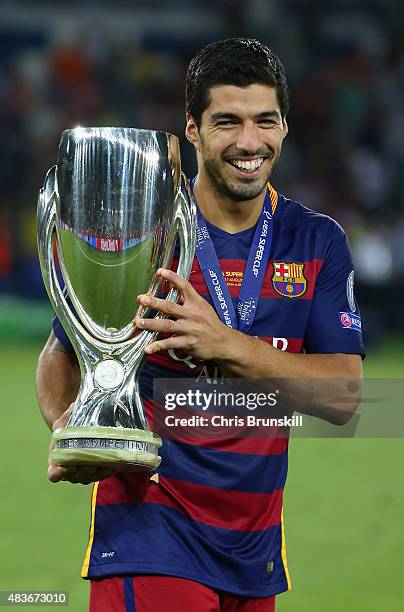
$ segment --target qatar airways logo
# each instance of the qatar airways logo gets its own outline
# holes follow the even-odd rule
[[[197,363],[193,362],[192,355],[188,354],[184,356],[181,356],[176,353],[175,349],[169,349],[168,353],[173,360],[177,362],[181,362],[187,365],[190,369],[194,369],[200,366],[201,362]],[[272,337],[272,346],[277,349],[282,351],[286,351],[288,347],[288,339],[281,337]],[[209,374],[206,365],[204,365],[201,372],[202,377],[218,379],[223,377],[220,372],[219,368],[215,365],[215,373],[212,378]]]

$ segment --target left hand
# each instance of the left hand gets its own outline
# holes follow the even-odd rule
[[[111,476],[117,471],[116,466],[104,467],[89,464],[85,465],[58,465],[53,463],[50,456],[48,459],[48,479],[54,483],[61,481],[68,481],[74,484],[80,483],[85,485],[102,480]],[[74,406],[73,402],[66,411],[53,423],[52,431],[65,427]],[[55,441],[52,439],[50,444],[49,451],[52,451],[55,447]]]
[[[205,360],[213,360],[219,356],[219,352],[225,347],[227,334],[232,331],[220,320],[215,311],[207,301],[199,295],[188,281],[171,270],[159,269],[156,274],[165,280],[180,292],[181,296],[180,304],[146,295],[138,296],[137,301],[141,307],[149,307],[175,319],[153,319],[136,317],[134,322],[139,329],[163,333],[172,334],[169,338],[155,341],[146,347],[145,351],[148,355],[162,350],[181,349],[198,359]]]

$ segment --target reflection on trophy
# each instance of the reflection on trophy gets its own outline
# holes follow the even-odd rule
[[[144,349],[158,334],[146,331],[138,332],[132,323],[137,309],[136,296],[145,293],[158,296],[162,283],[154,278],[157,268],[170,266],[177,238],[181,246],[177,273],[188,279],[195,251],[195,206],[185,178],[181,171],[178,138],[168,133],[124,128],[76,128],[62,133],[57,164],[48,173],[38,201],[38,247],[43,278],[51,302],[75,350],[80,366],[82,379],[75,405],[66,427],[54,432],[55,449],[50,452],[54,464],[78,464],[93,463],[99,465],[122,464],[133,469],[155,469],[159,464],[158,448],[162,443],[161,439],[149,430],[139,390],[139,373],[145,356]],[[54,257],[54,243],[65,287],[64,292],[58,281]],[[166,299],[174,301],[178,299],[177,291],[171,288]],[[143,316],[152,316],[148,308]]]

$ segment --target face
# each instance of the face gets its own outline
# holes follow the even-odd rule
[[[261,84],[253,84],[245,88],[229,85],[217,86],[210,89],[210,103],[203,113],[199,130],[191,115],[187,117],[186,134],[197,150],[199,173],[204,173],[216,192],[238,201],[251,200],[263,192],[274,167],[279,159],[283,140],[287,133],[287,124],[282,118],[275,88]]]

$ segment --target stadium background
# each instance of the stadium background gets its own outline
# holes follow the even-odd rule
[[[356,267],[357,290],[365,323],[365,338],[369,355],[365,363],[365,376],[383,379],[403,377],[404,185],[404,4],[398,0],[203,0],[89,0],[10,2],[0,1],[0,320],[1,424],[0,589],[70,590],[71,611],[86,610],[87,586],[79,577],[87,536],[90,488],[47,483],[45,466],[49,436],[37,410],[33,386],[36,359],[49,330],[50,311],[42,285],[36,254],[35,235],[36,196],[47,170],[55,161],[61,130],[77,125],[120,125],[171,131],[181,136],[184,169],[190,177],[195,169],[192,151],[183,138],[183,90],[187,61],[201,46],[216,39],[236,35],[254,36],[269,44],[286,64],[292,96],[290,131],[273,183],[280,191],[338,219],[349,233]],[[301,439],[292,441],[290,470],[285,507],[289,564],[293,580],[293,592],[279,597],[278,612],[340,612],[398,612],[404,609],[403,564],[404,560],[402,439]]]

